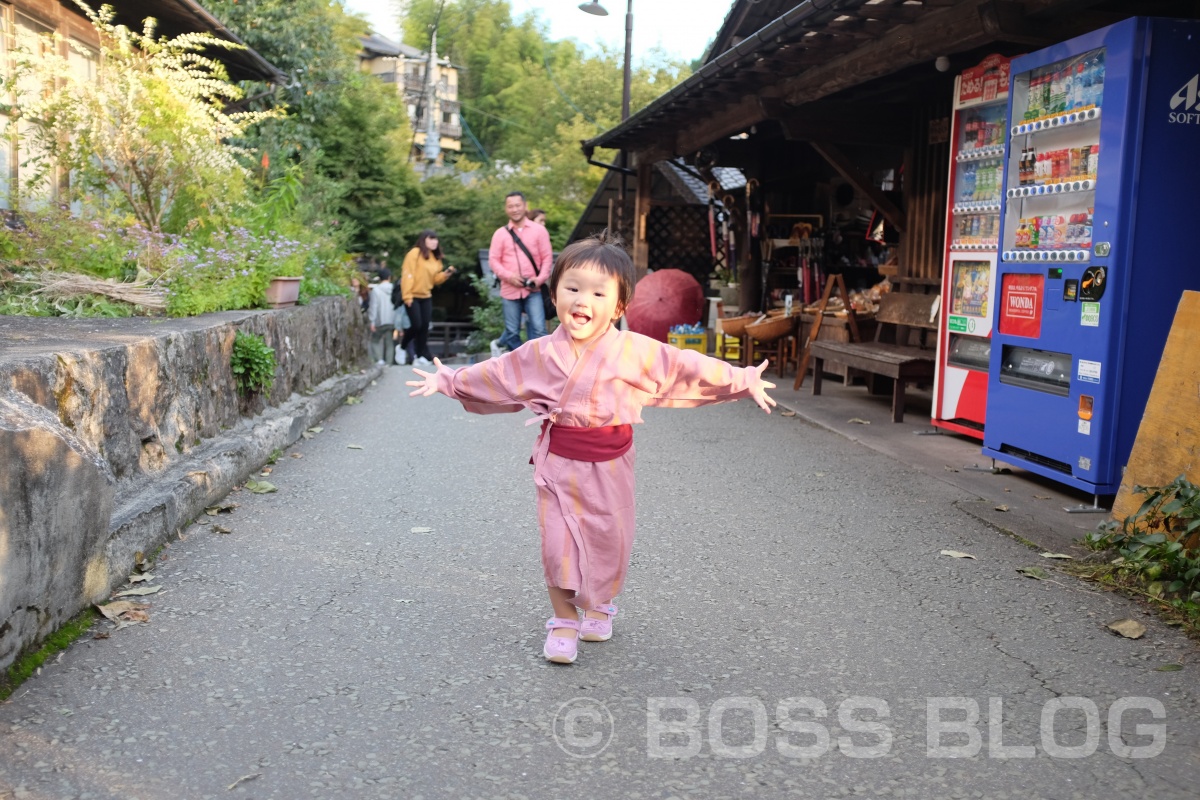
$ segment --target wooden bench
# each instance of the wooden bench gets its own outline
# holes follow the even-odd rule
[[[430,323],[429,343],[434,345],[440,338],[441,344],[441,350],[439,355],[444,358],[452,354],[451,345],[454,340],[475,330],[476,326],[469,322],[442,321],[435,320]]]
[[[908,344],[910,329],[919,329],[922,342],[926,337],[925,331],[936,331],[936,318],[931,319],[931,312],[939,302],[937,296],[902,293],[890,293],[882,296],[876,319],[875,341],[865,342],[836,342],[817,339],[810,342],[811,356],[814,360],[812,394],[819,395],[821,390],[823,362],[828,359],[871,374],[892,379],[892,418],[894,423],[903,421],[906,383],[933,380],[935,365],[935,346],[916,346]],[[876,391],[873,383],[870,390]]]

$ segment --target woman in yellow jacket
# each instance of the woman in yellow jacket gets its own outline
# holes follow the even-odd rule
[[[406,255],[402,264],[400,287],[404,305],[407,311],[411,325],[405,332],[403,346],[413,364],[431,367],[433,357],[429,349],[428,338],[431,320],[433,287],[441,284],[457,271],[454,266],[443,267],[441,251],[437,234],[431,230],[423,230],[416,239],[416,244]]]

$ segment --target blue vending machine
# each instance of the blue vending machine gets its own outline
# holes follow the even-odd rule
[[[1200,289],[1200,22],[1152,18],[1133,18],[1012,61],[1009,106],[1010,136],[1006,155],[996,316],[990,362],[984,454],[1095,495],[1117,492],[1182,291]]]

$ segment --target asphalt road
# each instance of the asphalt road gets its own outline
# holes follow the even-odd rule
[[[103,622],[46,668],[0,707],[0,800],[15,798],[585,797],[590,798],[747,797],[1196,798],[1200,784],[1200,733],[1195,646],[1127,601],[1058,574],[1043,582],[1021,576],[1018,567],[1054,565],[958,508],[971,496],[824,430],[741,403],[696,410],[648,410],[638,432],[639,532],[613,640],[585,645],[575,666],[549,665],[540,656],[547,603],[538,556],[526,415],[469,416],[447,398],[409,399],[400,368],[391,368],[360,404],[342,407],[314,438],[282,455],[269,478],[278,493],[230,495],[241,507],[191,527],[154,567],[148,622],[118,630]],[[1102,626],[1131,615],[1149,628],[1141,640],[1120,639]],[[943,548],[971,553],[975,560],[941,557]]]

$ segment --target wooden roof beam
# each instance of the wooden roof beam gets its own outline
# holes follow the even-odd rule
[[[906,228],[906,215],[877,187],[853,163],[837,146],[825,141],[811,141],[811,146],[857,191],[869,198],[874,206],[897,231],[904,232]]]
[[[1009,6],[1020,7],[1000,0],[965,0],[957,5],[934,13],[927,13],[917,22],[897,27],[879,39],[783,82],[781,87],[784,98],[790,105],[801,105],[925,61],[933,61],[936,57],[969,50],[1005,38],[1002,25],[1011,18]]]
[[[756,96],[744,96],[740,102],[729,106],[705,119],[695,120],[692,125],[681,125],[675,139],[675,145],[673,149],[675,153],[690,153],[701,149],[716,141],[742,132],[751,126],[763,121],[766,117]]]

